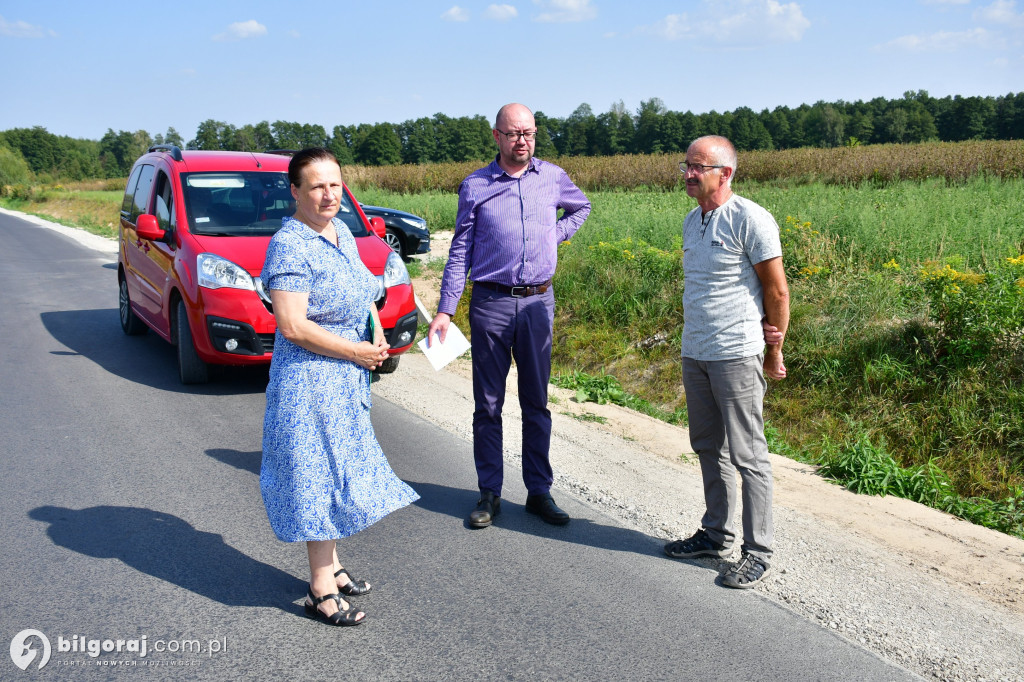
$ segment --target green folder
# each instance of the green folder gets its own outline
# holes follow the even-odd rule
[[[375,328],[374,319],[372,313],[370,313],[368,321],[368,327],[370,339],[369,340],[373,345],[375,336]],[[368,387],[372,382],[372,371],[368,370],[367,374],[368,382]]]

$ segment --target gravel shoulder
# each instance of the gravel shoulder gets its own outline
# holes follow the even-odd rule
[[[905,500],[857,496],[820,478],[811,467],[774,455],[776,548],[773,578],[754,591],[924,677],[947,680],[1024,680],[1024,542]],[[628,527],[664,540],[686,537],[697,528],[704,508],[699,466],[691,450],[687,431],[616,406],[576,403],[571,391],[551,387],[552,453],[556,490],[592,503]],[[437,373],[422,355],[414,351],[405,354],[396,373],[374,384],[374,393],[418,415],[462,439],[471,441],[473,404],[470,368],[466,355]],[[517,398],[510,394],[505,406],[505,461],[518,467],[521,432]],[[40,226],[58,231],[114,258],[116,242],[8,210]],[[426,275],[413,283],[427,311],[435,311],[440,277],[426,268]],[[722,572],[729,566],[724,560],[696,559],[698,563]],[[434,235],[434,254],[445,256],[448,244],[443,235]]]
[[[821,478],[813,467],[774,454],[776,543],[775,576],[757,592],[924,677],[947,680],[1024,680],[1024,540],[986,529],[907,500],[859,496]],[[552,454],[556,489],[596,505],[629,527],[663,540],[688,537],[698,526],[704,508],[699,466],[691,450],[687,431],[617,406],[575,403],[573,392],[551,386]],[[418,351],[405,355],[396,373],[374,384],[374,392],[469,442],[472,437],[472,385],[468,356],[463,356],[438,373]],[[521,429],[514,377],[509,377],[510,394],[505,405],[505,461],[518,467]],[[414,282],[418,297],[431,315],[436,309],[440,276],[424,267],[425,275]],[[723,573],[729,564],[712,558],[693,560]],[[435,235],[434,254],[445,255],[448,243]]]

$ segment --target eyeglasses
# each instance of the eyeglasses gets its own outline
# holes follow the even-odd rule
[[[718,169],[726,167],[726,165],[711,165],[691,163],[683,161],[679,163],[679,168],[681,172],[685,173],[692,171],[698,174],[702,174],[712,169]]]
[[[507,132],[494,128],[500,133],[505,136],[508,141],[513,142],[517,142],[520,137],[521,137],[527,141],[534,141],[537,135],[537,131],[515,132]]]

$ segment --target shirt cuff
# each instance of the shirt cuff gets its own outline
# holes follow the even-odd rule
[[[442,293],[440,299],[438,307],[438,313],[445,313],[451,316],[454,316],[460,296],[454,296],[450,294],[446,294]]]

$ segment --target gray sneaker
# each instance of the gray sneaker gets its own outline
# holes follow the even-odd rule
[[[664,551],[667,556],[674,558],[717,557],[726,557],[732,553],[731,547],[727,547],[723,544],[714,542],[704,529],[699,529],[694,535],[687,539],[672,542],[665,545]]]
[[[747,589],[755,586],[771,575],[771,568],[769,563],[764,559],[749,553],[744,552],[739,563],[729,569],[722,578],[723,585],[733,588]]]

